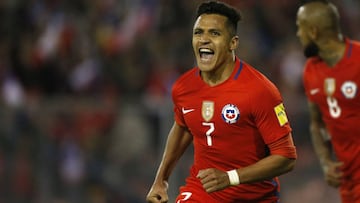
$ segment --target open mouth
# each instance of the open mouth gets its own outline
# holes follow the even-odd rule
[[[210,61],[214,55],[214,51],[208,48],[201,48],[199,49],[200,59],[203,61]]]

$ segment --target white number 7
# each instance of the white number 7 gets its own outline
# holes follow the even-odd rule
[[[177,203],[180,203],[180,201],[185,201],[189,199],[192,195],[192,193],[190,192],[183,192],[180,194],[185,196],[184,197],[183,199],[177,201]]]
[[[209,128],[206,132],[207,142],[208,146],[212,146],[212,142],[211,133],[213,133],[215,129],[214,124],[214,123],[203,122],[202,125],[205,126],[209,126]]]

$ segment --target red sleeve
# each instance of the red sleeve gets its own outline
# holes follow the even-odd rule
[[[183,127],[187,126],[186,125],[180,108],[175,105],[174,108],[174,118],[177,124]]]
[[[175,83],[172,88],[172,98],[174,106],[173,110],[174,112],[174,118],[177,124],[184,127],[185,126],[186,126],[182,112],[181,107],[177,104],[178,96],[177,98],[178,92],[178,87],[177,83]]]
[[[274,142],[268,145],[269,148],[272,155],[273,154],[280,155],[285,157],[295,159],[297,158],[296,149],[292,138],[291,133],[290,133],[285,136]]]
[[[305,64],[304,68],[303,77],[303,85],[305,94],[308,100],[312,102],[314,101],[314,96],[310,93],[310,89],[311,89],[310,85],[312,81],[316,81],[318,80],[317,76],[312,73],[313,68],[312,67],[315,62],[313,61],[316,59],[308,59]]]
[[[291,132],[291,129],[282,100],[280,93],[274,85],[268,82],[268,86],[262,86],[261,85],[256,97],[257,101],[251,101],[254,116],[256,124],[266,144],[272,143],[287,134]]]

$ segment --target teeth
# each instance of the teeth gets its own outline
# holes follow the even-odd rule
[[[214,52],[210,49],[206,48],[202,48],[198,51],[208,53],[212,53]]]

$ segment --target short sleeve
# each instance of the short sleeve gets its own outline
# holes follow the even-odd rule
[[[173,106],[174,118],[177,124],[184,127],[185,126],[186,126],[184,118],[182,112],[181,108],[178,104],[178,96],[177,87],[177,83],[175,83],[172,88],[172,99],[174,107]]]
[[[262,136],[265,143],[268,144],[276,141],[291,132],[291,129],[283,101],[279,92],[277,88],[272,84],[266,85],[268,86],[263,87],[261,91],[258,91],[257,97],[251,98],[255,101],[251,101],[253,113],[255,123],[259,130]]]

